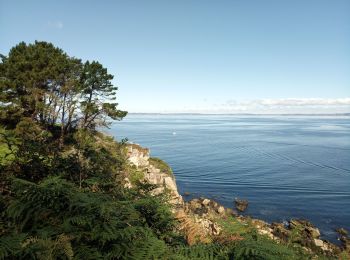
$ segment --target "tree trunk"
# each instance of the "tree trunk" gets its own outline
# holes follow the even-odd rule
[[[64,143],[65,129],[65,125],[64,121],[65,117],[65,106],[66,98],[66,94],[64,94],[62,109],[61,120],[61,132],[59,146],[60,150],[62,148]]]
[[[89,115],[88,111],[86,111],[84,119],[84,127],[82,128],[86,129],[87,127],[87,123]],[[93,90],[91,90],[88,101],[87,107],[89,107],[91,103],[92,99]]]

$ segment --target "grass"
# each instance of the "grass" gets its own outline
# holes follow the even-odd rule
[[[252,231],[255,230],[255,227],[254,227],[248,223],[244,223],[240,222],[237,218],[230,216],[229,216],[225,218],[221,218],[217,219],[218,224],[223,228],[223,232],[224,232],[227,234],[238,235],[242,235]]]
[[[156,168],[160,169],[160,171],[167,174],[171,176],[173,176],[173,172],[171,168],[167,163],[160,159],[156,157],[151,157],[149,160],[150,164],[151,164]]]

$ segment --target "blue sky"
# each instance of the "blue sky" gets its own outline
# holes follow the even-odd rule
[[[69,54],[87,60],[99,60],[115,77],[114,83],[119,86],[118,99],[121,107],[131,112],[149,112],[268,113],[283,113],[350,112],[350,0],[296,0],[284,1],[278,0],[206,1],[202,0],[164,1],[35,1],[0,0],[0,53],[7,54],[10,48],[21,41],[30,42],[37,40],[49,41],[63,49]]]

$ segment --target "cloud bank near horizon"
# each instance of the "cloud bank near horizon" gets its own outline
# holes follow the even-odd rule
[[[350,105],[350,98],[325,99],[319,98],[287,98],[285,99],[266,99],[254,100],[247,103],[246,104],[258,105],[267,106],[293,106],[291,107],[298,106],[344,106]]]
[[[285,98],[281,99],[261,99],[245,101],[228,100],[225,104],[218,105],[218,110],[221,110],[227,112],[268,113],[346,113],[350,112],[350,98],[338,98],[334,99],[324,98]]]
[[[244,100],[238,100],[230,99],[221,103],[215,103],[205,102],[205,104],[184,106],[182,109],[175,108],[163,109],[159,110],[155,109],[149,109],[149,111],[142,110],[143,112],[160,113],[224,113],[222,114],[236,113],[271,114],[322,114],[345,113],[350,113],[350,98],[283,98],[279,99],[266,99]],[[131,110],[130,112],[141,112],[141,111],[135,111]]]
[[[331,107],[346,106],[350,106],[350,98],[338,98],[334,99],[316,98],[284,98],[280,99],[259,99],[243,101],[231,100],[226,101],[225,103],[220,106],[233,108],[242,107],[247,109],[250,108],[280,108],[303,107]]]

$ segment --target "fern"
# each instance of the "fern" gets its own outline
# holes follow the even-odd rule
[[[72,259],[74,254],[72,247],[70,242],[71,238],[61,233],[56,239],[31,237],[25,240],[22,244],[23,250],[29,252],[30,255],[34,256],[39,259],[52,260],[65,257],[67,259]]]
[[[243,259],[272,260],[277,260],[284,259],[288,260],[297,259],[306,259],[300,255],[296,250],[283,244],[279,244],[269,239],[261,237],[254,239],[254,237],[250,237],[237,243],[232,252],[235,259],[240,259],[245,260]]]
[[[179,221],[180,229],[184,234],[189,245],[193,245],[198,242],[205,243],[211,242],[210,238],[206,233],[203,227],[199,224],[195,222],[193,218],[184,213],[184,211],[178,211],[176,215],[176,219]]]
[[[228,248],[225,247],[219,244],[196,244],[198,245],[190,246],[183,246],[177,247],[171,250],[172,252],[171,257],[170,255],[169,259],[176,260],[187,260],[191,259],[196,260],[214,260],[227,259]]]
[[[12,234],[14,235],[6,235],[0,236],[0,260],[5,259],[12,257],[12,258],[19,254],[19,253],[21,250],[21,243],[24,237],[24,234],[18,235]]]

